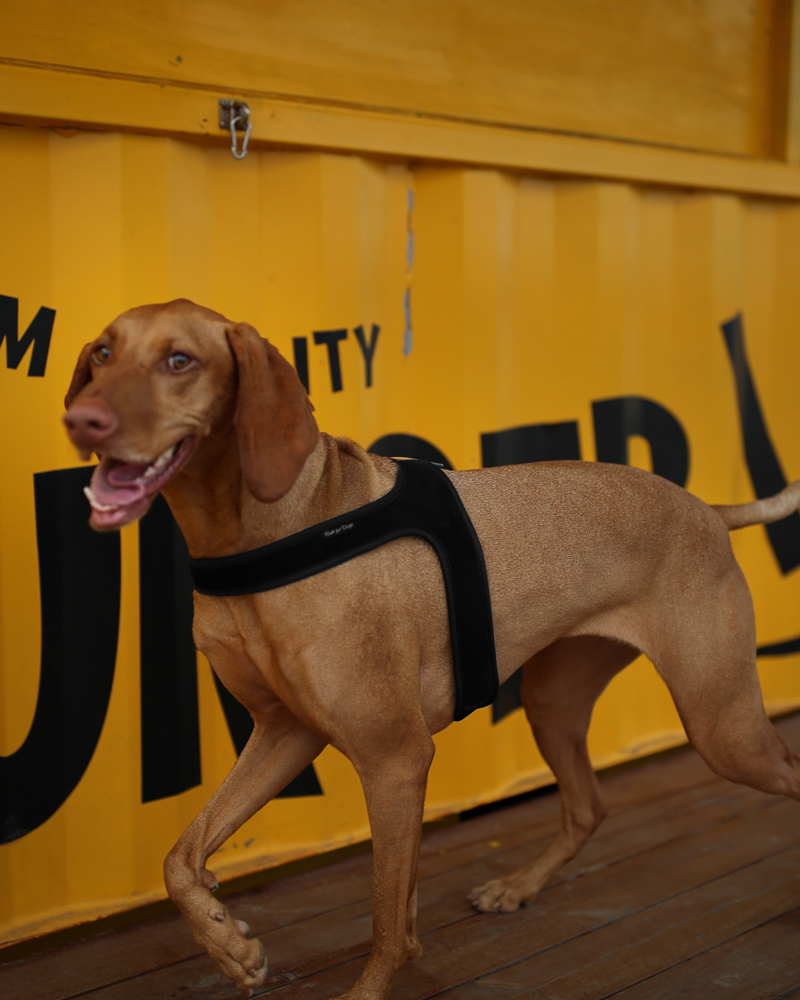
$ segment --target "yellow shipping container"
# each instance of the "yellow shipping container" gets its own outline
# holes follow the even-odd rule
[[[163,897],[161,858],[230,768],[248,725],[190,648],[184,557],[164,509],[115,536],[92,536],[81,488],[87,479],[60,426],[62,400],[79,348],[128,306],[184,296],[254,325],[303,371],[322,428],[392,452],[440,453],[456,468],[563,457],[629,462],[670,477],[710,502],[742,502],[800,475],[796,374],[800,369],[800,188],[791,3],[737,0],[502,3],[487,7],[464,0],[267,5],[253,0],[163,6],[151,0],[112,4],[9,0],[0,47],[0,300],[2,460],[0,507],[0,871],[4,903],[0,942],[8,942]],[[225,845],[215,867],[222,879],[366,838],[369,830],[357,779],[348,762],[328,748],[309,771]],[[433,818],[545,784],[551,777],[532,742],[511,684],[495,704],[439,735],[425,813]],[[759,664],[767,707],[774,713],[800,705],[800,515],[777,526],[736,534],[733,542],[754,594],[763,654]],[[642,658],[615,680],[598,704],[589,740],[594,763],[605,766],[684,741],[679,719],[654,669]],[[247,100],[253,126],[247,156],[236,161],[216,120],[220,98]]]

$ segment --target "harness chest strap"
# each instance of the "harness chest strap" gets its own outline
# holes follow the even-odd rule
[[[419,536],[433,546],[439,559],[446,593],[454,674],[455,720],[462,719],[478,708],[491,704],[497,696],[498,679],[488,579],[481,544],[457,491],[446,474],[435,466],[423,461],[407,460],[399,461],[397,479],[389,493],[371,503],[260,548],[236,555],[190,561],[195,590],[210,596],[233,596],[273,590],[324,571],[400,537]]]

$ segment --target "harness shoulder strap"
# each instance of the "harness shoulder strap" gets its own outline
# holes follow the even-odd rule
[[[213,596],[232,596],[273,590],[324,571],[396,539],[409,536],[421,537],[434,547],[440,562],[447,599],[454,676],[455,720],[462,719],[476,709],[492,703],[497,695],[498,680],[488,580],[481,544],[457,491],[445,472],[423,461],[407,460],[399,462],[396,484],[386,495],[362,507],[255,550],[231,556],[190,561],[195,590]]]

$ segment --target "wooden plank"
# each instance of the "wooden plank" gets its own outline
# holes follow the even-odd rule
[[[713,836],[702,834],[682,842],[680,851],[674,844],[589,875],[579,882],[564,883],[545,890],[535,904],[509,918],[489,916],[470,917],[423,938],[426,953],[420,961],[402,972],[395,994],[398,1000],[409,1000],[431,995],[425,986],[434,980],[439,990],[453,987],[494,969],[524,961],[525,955],[541,954],[558,956],[563,952],[572,952],[564,962],[569,970],[577,964],[573,949],[559,947],[624,921],[623,941],[630,942],[641,932],[636,929],[643,913],[667,896],[676,896],[696,886],[706,884],[749,863],[763,849],[765,817],[749,818],[728,824],[725,840],[721,844],[718,829]],[[781,822],[767,826],[779,840],[774,844],[784,844],[798,841],[796,817],[789,804],[783,804]],[[303,996],[322,997],[330,984],[325,971],[304,982]],[[291,986],[278,991],[288,1000],[293,1000],[297,987]],[[510,978],[517,982],[518,969],[516,965]],[[491,979],[502,981],[502,974],[495,972]],[[331,974],[339,981],[341,968]],[[583,961],[582,947],[577,950]]]
[[[767,802],[744,790],[721,783],[710,787],[674,794],[640,809],[613,815],[606,820],[601,833],[592,838],[580,854],[557,873],[550,885],[581,877],[609,864],[615,864],[692,834],[697,833],[764,807]],[[524,865],[549,842],[557,829],[551,829],[545,837],[528,837],[524,828],[501,829],[495,833],[495,839],[484,847],[475,851],[463,878],[479,878],[479,882],[502,876]],[[460,866],[453,865],[454,875],[461,872]]]
[[[397,1000],[428,996],[430,983],[435,980],[438,989],[451,988],[511,963],[525,961],[545,949],[558,951],[556,946],[638,914],[670,897],[721,877],[748,864],[763,851],[765,828],[770,830],[772,850],[794,844],[798,838],[795,809],[786,802],[774,802],[752,814],[630,858],[545,890],[537,902],[511,916],[473,914],[464,900],[457,904],[463,917],[423,935],[425,957],[402,972],[396,991]],[[369,910],[363,903],[335,912],[327,922],[311,920],[298,924],[290,934],[286,929],[262,936],[273,969],[294,976],[304,969],[298,982],[276,989],[282,997],[323,997],[353,981],[367,953],[370,930]],[[95,1000],[133,1000],[156,995],[166,1000],[184,995],[187,989],[218,1000],[227,1000],[227,983],[205,956],[87,994]],[[427,885],[421,894],[423,909],[427,904]],[[432,885],[438,900],[441,884]],[[637,933],[627,927],[627,941]]]
[[[789,59],[790,63],[788,84],[786,124],[786,143],[785,158],[791,165],[800,166],[800,0],[792,0],[790,47]]]
[[[800,899],[800,847],[775,855],[665,900],[647,911],[636,915],[635,922],[628,918],[610,924],[589,935],[579,948],[581,962],[576,964],[572,949],[555,949],[494,975],[500,982],[507,977],[515,983],[526,982],[535,988],[532,996],[546,1000],[572,1000],[575,996],[588,997],[613,995],[634,983],[663,971],[673,965],[752,929],[784,912]],[[797,960],[791,963],[797,975]]]
[[[7,1000],[28,1000],[31,968],[36,968],[36,978],[41,982],[41,1000],[63,1000],[67,997],[201,954],[182,918],[174,915],[95,937],[0,967],[0,986]],[[371,893],[371,856],[348,858],[333,865],[299,874],[238,895],[231,902],[240,918],[246,920],[257,934],[369,898]],[[499,848],[490,846],[502,832],[504,853],[515,846],[526,846],[529,851],[556,832],[560,813],[559,796],[551,793],[457,825],[440,829],[424,836],[421,849],[420,879],[430,878],[445,870],[468,866],[476,857],[496,856]],[[680,795],[684,790],[717,782],[695,753],[680,751],[613,771],[603,779],[607,801],[620,813],[636,808],[638,802],[659,801],[672,792]],[[470,875],[464,872],[464,891],[469,887]],[[674,805],[667,803],[664,811],[671,811]]]
[[[693,751],[682,751],[616,770],[602,779],[606,797],[616,810],[583,854],[560,875],[553,886],[574,883],[581,891],[590,890],[599,870],[608,866],[624,874],[624,859],[634,857],[636,866],[646,862],[647,850],[660,845],[668,854],[670,839],[692,830],[695,837],[724,837],[724,822],[749,811],[771,836],[767,813],[762,812],[774,801],[714,778]],[[350,858],[331,867],[306,872],[230,899],[237,915],[250,923],[256,933],[273,936],[264,938],[284,975],[311,974],[340,958],[366,953],[369,937],[370,855]],[[428,936],[451,922],[474,918],[463,897],[467,888],[522,864],[557,828],[559,804],[557,795],[546,795],[524,803],[428,834],[422,844],[420,926]],[[0,987],[6,1000],[29,1000],[32,978],[38,983],[37,1000],[62,1000],[133,977],[146,986],[149,972],[171,966],[178,970],[174,986],[195,974],[188,960],[195,958],[213,976],[213,966],[199,952],[181,918],[176,915],[106,934],[0,968]],[[800,715],[778,721],[778,730],[792,743],[800,736]],[[552,886],[541,896],[546,916]],[[646,805],[636,808],[637,794]]]
[[[800,992],[800,909],[796,908],[724,943],[615,994],[621,1000],[693,1000],[699,996],[734,995],[734,991],[748,1000],[772,1000]]]
[[[619,812],[607,821],[603,837],[590,844],[585,853],[558,876],[561,881],[638,850],[638,829],[657,830],[661,837],[672,836],[677,828],[712,823],[715,817],[730,818],[744,791],[713,778],[693,753],[680,753],[660,760],[660,781],[643,781],[640,772],[649,770],[654,761],[609,775],[612,799],[620,803]],[[0,984],[8,1000],[24,1000],[28,995],[30,966],[48,984],[41,1000],[60,1000],[131,975],[142,974],[202,953],[178,916],[80,942],[0,969]],[[420,867],[421,883],[451,871],[456,873],[449,891],[457,919],[463,916],[465,894],[472,885],[523,864],[556,833],[561,806],[557,795],[547,795],[454,827],[443,828],[423,838]],[[248,922],[257,936],[286,926],[291,937],[297,924],[313,919],[324,932],[330,913],[355,905],[368,914],[371,896],[371,855],[347,859],[329,868],[309,872],[239,895],[230,901],[238,917]],[[635,809],[636,793],[653,797],[647,806]],[[428,919],[424,904],[419,914],[423,926]],[[629,828],[633,829],[634,844],[624,839]],[[368,940],[370,931],[366,922],[361,939]],[[350,944],[359,952],[359,939],[352,937]],[[487,867],[475,870],[476,863],[485,861]],[[694,788],[691,783],[705,779],[706,783]],[[675,788],[671,795],[663,794],[668,787]]]
[[[303,977],[315,974],[329,964],[368,953],[371,931],[371,916],[369,900],[363,900],[332,915],[326,915],[303,922],[304,938],[302,951],[298,950],[295,927],[282,927],[262,937],[273,967],[286,974]],[[422,880],[420,886],[419,925],[421,935],[427,938],[441,929],[472,917],[473,911],[465,896],[470,888],[494,877],[500,877],[529,860],[541,848],[541,844],[531,849],[530,844],[515,852],[506,852],[501,845],[477,856],[471,865],[444,869],[436,875]],[[617,850],[607,847],[603,852],[604,858],[598,856],[571,873],[567,871],[558,874],[548,888],[575,882],[575,891],[582,891],[576,876],[586,877],[606,869],[617,869],[626,856],[636,858],[641,851],[641,842],[637,836],[634,850],[626,850],[631,826],[607,838],[617,842]],[[662,829],[670,820],[666,809],[659,822],[650,827],[651,848],[656,840],[666,845],[675,835],[675,828]],[[737,816],[739,803],[727,802],[717,818]],[[707,809],[698,809],[697,815],[705,829]],[[688,826],[698,819],[691,816],[683,825]]]
[[[308,0],[300,5],[238,0],[233,13],[223,0],[206,0],[201,14],[187,19],[184,9],[149,0],[107,4],[86,0],[66,6],[58,0],[6,0],[0,57],[17,65],[59,67],[105,80],[121,79],[175,88],[206,88],[234,96],[277,95],[296,100],[318,100],[353,108],[393,109],[404,113],[610,137],[739,155],[771,157],[780,153],[770,143],[776,53],[789,46],[779,20],[785,0],[696,0],[691,4],[618,0],[611,5],[589,0],[549,0],[495,5],[491,11],[468,0],[405,0],[398,4],[359,0],[332,5],[324,0]]]
[[[625,143],[601,138],[584,137],[404,114],[369,108],[343,108],[309,100],[297,101],[270,96],[247,96],[253,126],[249,148],[313,149],[409,161],[463,165],[636,183],[800,200],[800,170],[783,162]],[[218,98],[231,95],[229,86],[207,90],[116,78],[104,78],[0,62],[0,122],[17,125],[146,134],[199,139],[222,148],[230,146],[230,137],[216,127]]]
[[[449,997],[457,997],[461,1000],[520,1000],[531,996],[530,986],[504,983],[489,979],[481,979],[480,981],[459,987],[454,990],[447,990],[438,995]]]

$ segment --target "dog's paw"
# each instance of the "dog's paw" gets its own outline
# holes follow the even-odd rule
[[[484,885],[474,889],[468,894],[468,899],[475,908],[482,912],[499,912],[508,913],[516,911],[527,901],[521,889],[510,880],[492,880]]]
[[[203,927],[199,927],[192,920],[192,929],[199,943],[203,945],[222,971],[246,996],[250,996],[255,988],[263,984],[268,972],[267,957],[259,940],[250,940],[250,927],[243,921],[234,919],[223,906],[217,904],[209,910]]]

